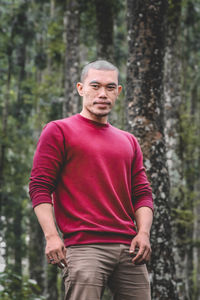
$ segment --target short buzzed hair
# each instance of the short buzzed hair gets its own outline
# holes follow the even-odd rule
[[[102,70],[112,70],[117,72],[119,78],[119,72],[118,68],[111,63],[105,60],[96,60],[96,61],[88,63],[82,70],[81,75],[81,82],[83,82],[88,73],[89,69]]]

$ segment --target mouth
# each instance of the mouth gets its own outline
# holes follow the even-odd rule
[[[96,101],[95,100],[94,105],[106,106],[110,106],[112,104],[109,102]]]

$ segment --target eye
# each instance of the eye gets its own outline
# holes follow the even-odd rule
[[[91,86],[93,87],[91,88],[98,89],[99,85],[97,84],[92,84]]]
[[[110,91],[111,91],[115,90],[116,86],[112,85],[108,86],[107,85],[107,90]]]

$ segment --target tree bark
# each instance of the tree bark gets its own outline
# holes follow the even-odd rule
[[[7,52],[8,58],[8,68],[6,86],[6,92],[4,106],[2,112],[2,135],[1,139],[0,158],[0,192],[1,190],[0,199],[0,216],[2,216],[3,210],[3,203],[4,199],[2,191],[4,179],[4,172],[5,162],[6,156],[5,158],[7,143],[6,144],[7,131],[8,115],[9,111],[10,93],[11,72],[12,68],[12,47],[8,46]]]
[[[17,53],[17,61],[18,73],[17,94],[17,104],[16,109],[15,116],[18,121],[18,127],[20,128],[22,125],[22,123],[26,117],[27,117],[25,112],[24,114],[24,89],[23,84],[26,77],[26,72],[25,68],[26,64],[26,59],[28,40],[29,39],[28,35],[30,34],[28,26],[28,18],[27,14],[28,8],[29,5],[27,1],[24,1],[19,10],[16,21],[16,30],[21,38],[21,41],[19,41],[16,51]]]
[[[30,228],[29,239],[30,239],[28,249],[29,266],[29,270],[30,278],[36,280],[37,283],[40,288],[39,292],[38,290],[38,295],[44,294],[45,283],[44,272],[44,263],[45,259],[44,250],[44,235],[40,226],[37,220],[36,219],[35,215],[32,215],[30,219],[30,225],[29,223]]]
[[[188,282],[190,295],[192,295],[192,299],[196,300],[200,300],[200,226],[199,228],[200,222],[200,147],[199,137],[200,135],[200,115],[199,90],[199,85],[198,74],[192,86],[190,98],[188,99],[190,102],[190,117],[189,119],[192,126],[190,124],[192,130],[189,133],[189,138],[193,135],[193,143],[192,147],[188,145],[187,149],[186,158],[186,164],[185,168],[189,171],[186,177],[189,193],[190,196],[188,200],[193,209],[192,238],[193,238],[192,249],[191,253],[187,253],[188,257],[191,263],[189,266],[189,270],[190,278],[192,274],[192,280],[187,280]],[[192,261],[190,260],[192,256]]]
[[[19,275],[22,275],[22,213],[20,209],[19,210],[14,219],[14,224],[13,228],[15,240],[14,247],[14,257],[15,261],[14,268],[15,273]]]
[[[16,49],[16,54],[17,62],[16,60],[17,86],[17,97],[16,106],[14,106],[13,115],[15,119],[16,125],[16,137],[19,142],[23,135],[23,127],[25,118],[27,118],[27,114],[25,113],[24,98],[24,90],[23,85],[26,75],[25,64],[26,66],[26,53],[28,41],[28,34],[31,34],[28,30],[28,17],[27,19],[28,2],[26,1],[20,5],[20,6],[15,17],[15,21],[13,24],[13,36],[20,38],[17,44]],[[12,197],[12,207],[15,207],[17,213],[13,214],[13,218],[12,223],[14,236],[12,252],[13,252],[15,262],[13,268],[14,271],[17,275],[22,276],[22,270],[23,248],[22,228],[23,210],[22,198],[20,202],[18,200],[20,197],[20,191],[17,195]],[[16,145],[15,151],[21,153],[21,158],[20,156],[17,158],[19,162],[23,164],[23,161],[20,144]],[[22,281],[20,279],[19,284],[19,289],[20,291]],[[23,191],[21,191],[21,197],[23,197]],[[13,145],[9,145],[12,150]],[[16,183],[17,187],[17,179],[15,177]],[[20,189],[23,190],[23,188]]]
[[[47,277],[47,288],[46,299],[49,300],[58,300],[58,290],[57,285],[58,271],[58,267],[53,265],[49,265],[46,270],[47,270],[46,279]]]
[[[180,158],[178,153],[179,147],[179,138],[180,108],[182,100],[181,95],[181,72],[180,41],[179,36],[180,30],[181,4],[182,0],[171,0],[168,13],[167,23],[168,33],[167,31],[165,58],[164,83],[165,109],[165,134],[166,138],[167,160],[169,168],[169,172],[170,176],[173,180],[171,180],[171,185],[172,189],[178,185],[176,184],[180,184],[180,179],[182,175]]]
[[[114,26],[113,15],[113,7],[114,5],[113,0],[95,0],[96,11],[97,29],[97,55],[98,59],[105,59],[112,62],[113,60],[114,53],[113,44],[113,30]]]
[[[153,192],[155,209],[154,216],[154,221],[152,229],[152,256],[150,268],[152,283],[152,299],[157,300],[177,299],[176,287],[174,283],[174,262],[172,250],[172,240],[169,195],[169,177],[166,160],[166,152],[164,132],[164,127],[163,76],[166,26],[167,0],[161,1],[149,0],[144,2],[127,0],[127,9],[129,53],[127,68],[127,110],[129,130],[137,137],[142,147],[144,157],[144,161],[151,183]]]
[[[63,117],[67,117],[77,113],[80,105],[79,101],[79,97],[76,88],[76,84],[79,80],[79,43],[80,19],[79,0],[68,0],[67,2],[66,13],[64,17],[64,21],[66,32],[66,43],[65,66],[65,94],[63,106]]]
[[[180,116],[182,101],[183,103],[181,88],[181,74],[182,68],[180,51],[181,47],[180,34],[181,8],[182,0],[174,0],[170,2],[169,7],[167,21],[167,32],[166,45],[165,60],[164,83],[165,111],[165,129],[166,145],[167,161],[169,170],[171,191],[170,192],[170,196],[172,207],[175,209],[183,210],[184,197],[183,188],[183,164],[180,143],[180,128],[181,116]],[[179,283],[178,287],[179,299],[185,299],[188,292],[187,288],[189,285],[189,278],[187,275],[187,264],[184,263],[187,259],[187,248],[182,248],[183,234],[180,236],[180,229],[174,218],[173,227],[174,250],[176,266],[176,276]]]
[[[193,288],[194,300],[200,300],[200,249],[199,245],[200,241],[200,205],[199,201],[200,197],[200,179],[198,179],[196,183],[194,188],[195,196],[196,203],[195,203],[193,211],[194,218],[193,235],[194,246],[193,249],[193,272],[194,276],[193,281]]]

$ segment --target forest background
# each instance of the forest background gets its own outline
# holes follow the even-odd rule
[[[140,142],[144,155],[144,163],[152,186],[155,204],[154,221],[151,236],[153,254],[149,266],[153,300],[200,300],[200,126],[200,0],[194,0],[129,0],[125,1],[105,0],[0,0],[0,7],[0,138],[0,194],[1,228],[0,245],[1,249],[0,264],[0,296],[1,300],[16,299],[35,299],[60,300],[63,296],[63,285],[60,272],[56,267],[47,265],[44,255],[45,242],[41,230],[33,213],[28,193],[28,185],[33,156],[37,141],[43,127],[47,122],[74,114],[80,111],[81,102],[75,90],[75,84],[79,80],[80,70],[87,62],[100,58],[108,59],[120,68],[120,82],[124,88],[124,93],[119,99],[110,118],[111,123],[134,134]],[[106,289],[103,300],[111,299],[110,292]]]

